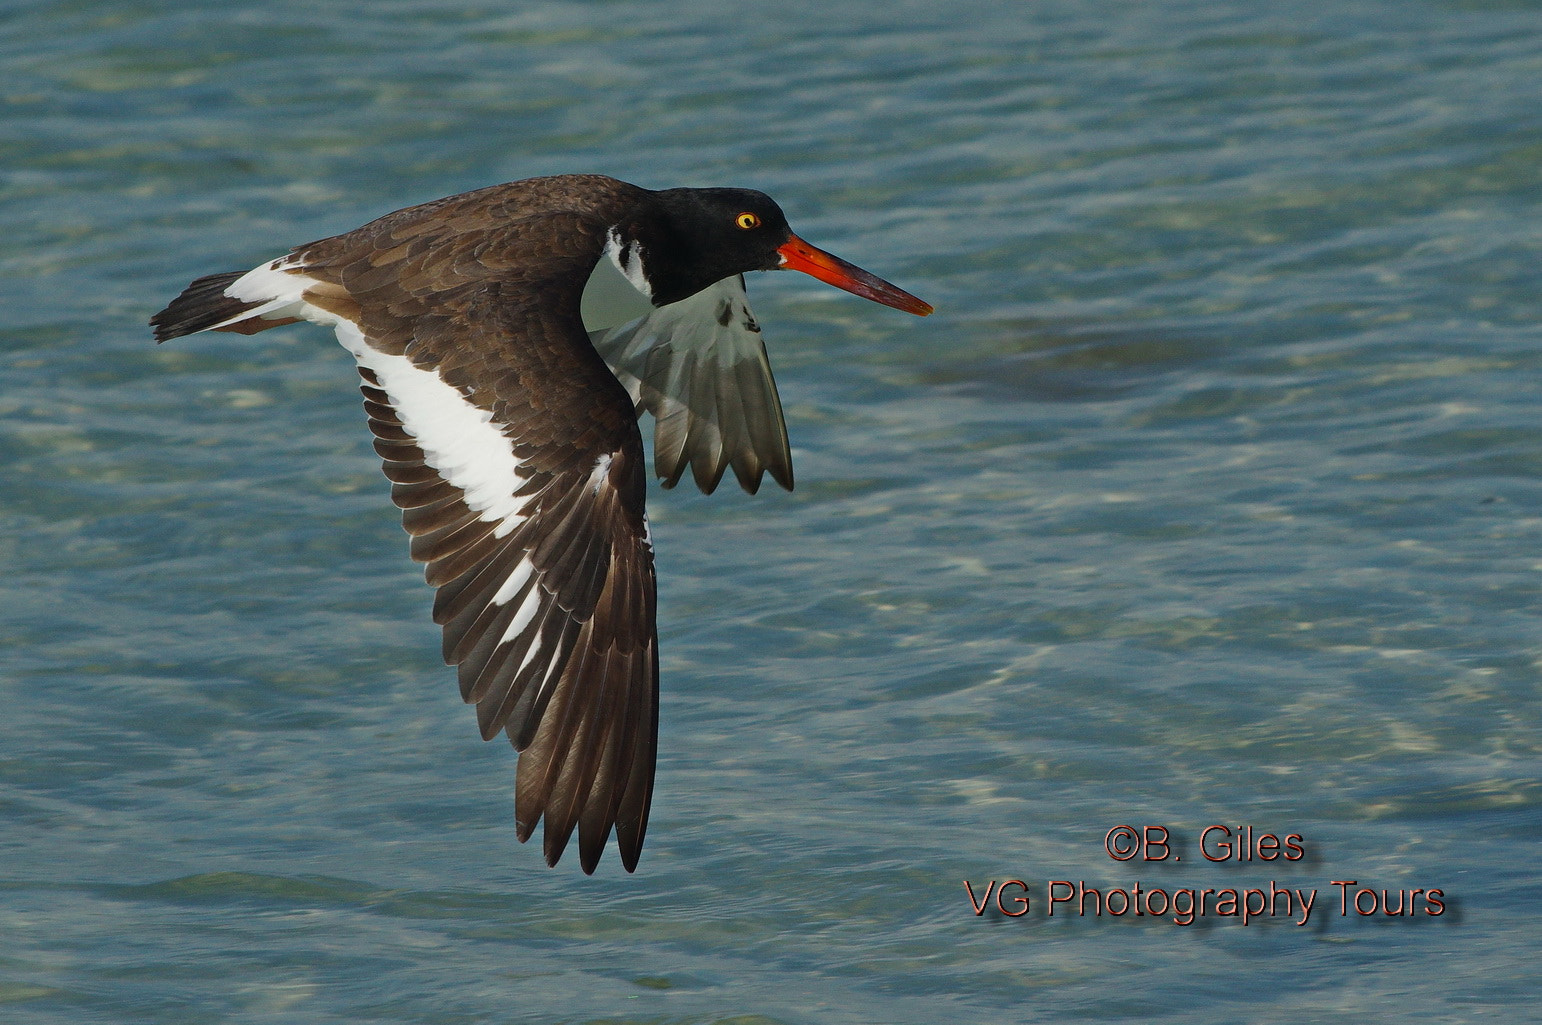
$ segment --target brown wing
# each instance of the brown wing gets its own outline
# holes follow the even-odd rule
[[[555,865],[577,825],[582,867],[592,873],[614,824],[623,861],[630,872],[638,862],[650,803],[657,731],[657,663],[654,571],[646,523],[634,506],[643,486],[641,453],[622,451],[583,467],[552,471],[532,469],[515,494],[523,501],[518,511],[492,518],[470,506],[454,472],[447,473],[402,422],[412,400],[394,401],[376,373],[362,366],[366,411],[412,546],[413,559],[427,563],[426,580],[438,588],[433,619],[444,627],[444,660],[457,667],[463,699],[475,705],[484,740],[504,731],[520,754],[516,786],[516,827],[523,842],[545,816],[544,853]],[[521,468],[541,460],[511,437],[510,449],[526,453]]]
[[[545,817],[544,853],[555,864],[576,827],[583,870],[592,873],[614,825],[625,868],[636,868],[651,802],[657,731],[657,660],[653,555],[644,511],[645,461],[630,399],[589,344],[578,315],[578,292],[603,244],[603,220],[571,213],[530,212],[528,204],[486,224],[439,209],[434,223],[399,213],[345,236],[297,249],[298,272],[318,282],[304,293],[307,303],[338,317],[338,338],[358,357],[370,425],[416,558],[438,591],[433,618],[444,627],[445,660],[458,666],[462,695],[476,707],[484,739],[505,731],[517,750],[516,820],[522,842]]]

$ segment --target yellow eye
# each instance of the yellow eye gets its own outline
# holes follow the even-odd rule
[[[760,218],[755,214],[751,212],[743,212],[736,216],[735,222],[738,227],[745,230],[750,230],[759,227],[761,222]]]

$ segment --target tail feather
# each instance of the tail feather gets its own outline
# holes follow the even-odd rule
[[[150,321],[157,342],[225,325],[222,329],[250,333],[273,326],[280,322],[271,320],[239,321],[241,313],[255,309],[265,303],[244,301],[230,296],[225,292],[231,284],[243,276],[243,272],[227,272],[202,277],[194,281],[164,309],[152,317]]]

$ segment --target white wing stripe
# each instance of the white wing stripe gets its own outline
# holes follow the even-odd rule
[[[533,619],[540,609],[544,595],[538,585],[529,592],[518,611],[498,642],[500,645],[513,640],[519,636]],[[538,640],[532,644],[532,652],[538,644]],[[495,600],[495,604],[504,604]]]
[[[535,569],[533,562],[526,558],[519,563],[490,600],[490,604],[501,606],[517,595]]]
[[[515,494],[523,482],[510,441],[492,421],[492,413],[475,405],[433,371],[417,367],[406,357],[381,353],[368,344],[359,324],[305,301],[304,291],[321,283],[317,279],[293,270],[299,262],[291,256],[260,265],[229,284],[224,294],[240,301],[263,304],[240,314],[230,322],[256,317],[296,316],[334,329],[339,341],[364,368],[372,370],[395,409],[404,429],[413,436],[426,458],[445,480],[462,491],[464,503],[485,521],[499,521],[493,536],[504,537],[522,522],[526,498]]]
[[[340,342],[353,353],[359,364],[373,371],[392,403],[404,429],[414,437],[430,463],[444,479],[462,491],[465,504],[486,521],[501,521],[492,534],[503,538],[522,521],[526,497],[515,494],[523,482],[510,441],[492,421],[492,413],[475,405],[433,371],[417,367],[406,357],[382,353],[369,346],[359,328],[350,321],[309,307],[310,319],[331,319]]]
[[[528,665],[535,659],[541,648],[541,641],[538,633],[527,650],[515,672],[515,676],[523,672]]]

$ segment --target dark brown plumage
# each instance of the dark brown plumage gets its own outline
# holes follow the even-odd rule
[[[646,519],[644,450],[635,417],[644,408],[659,416],[658,463],[671,485],[687,465],[708,492],[729,465],[752,493],[766,470],[791,487],[784,423],[740,274],[789,265],[881,302],[924,314],[926,304],[796,239],[774,202],[743,190],[647,190],[599,175],[569,175],[496,186],[391,213],[354,231],[297,247],[288,256],[247,273],[201,277],[152,320],[158,341],[206,329],[248,333],[301,318],[332,325],[359,362],[367,419],[416,559],[437,591],[433,619],[444,629],[444,653],[486,739],[504,731],[519,752],[515,821],[522,842],[543,818],[545,858],[554,865],[576,828],[583,870],[593,872],[613,826],[625,868],[635,869],[645,835],[654,775],[658,696],[654,566]],[[592,330],[580,308],[602,269],[609,267],[647,317],[635,326]]]

